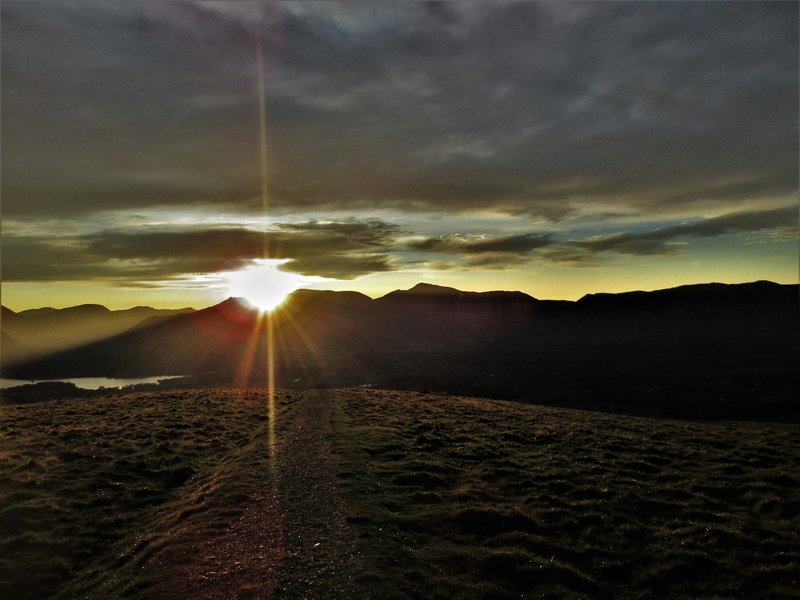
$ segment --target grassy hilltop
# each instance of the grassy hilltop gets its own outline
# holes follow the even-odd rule
[[[0,597],[178,597],[189,589],[210,597],[302,596],[312,586],[324,597],[324,586],[335,580],[355,593],[381,598],[448,597],[482,598],[515,597],[792,596],[797,588],[800,541],[800,426],[769,423],[672,421],[406,392],[348,389],[331,391],[278,391],[274,422],[269,421],[265,391],[184,390],[2,407],[3,434],[0,438]],[[312,442],[319,426],[305,417],[323,403],[327,409],[317,415],[331,426],[317,437],[327,445],[324,457]],[[337,513],[304,531],[305,511]],[[325,575],[308,581],[311,567]]]

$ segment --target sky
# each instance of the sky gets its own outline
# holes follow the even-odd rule
[[[798,38],[797,2],[322,3],[314,2],[36,2],[5,0],[0,5],[0,209],[2,216],[2,303],[12,309],[97,303],[113,308],[207,306],[227,297],[231,277],[267,259],[308,287],[361,291],[373,297],[423,281],[467,290],[518,289],[538,298],[575,299],[589,293],[661,288],[697,282],[798,281]]]

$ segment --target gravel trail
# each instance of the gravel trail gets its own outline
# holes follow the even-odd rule
[[[336,474],[340,469],[332,450],[331,403],[333,394],[324,390],[312,391],[305,404],[295,416],[292,424],[281,437],[276,455],[276,472],[284,516],[285,552],[276,596],[290,598],[331,598],[353,597],[356,593],[353,577],[357,572],[358,558],[355,552],[355,535],[347,525],[345,507],[336,485]]]
[[[168,584],[155,594],[161,598],[261,599],[265,598],[314,599],[363,597],[353,582],[360,561],[355,550],[355,535],[347,524],[345,508],[336,484],[336,473],[341,470],[332,449],[331,403],[333,394],[323,390],[313,390],[290,418],[289,422],[276,428],[276,439],[271,455],[267,448],[255,463],[234,476],[248,478],[249,498],[242,514],[222,532],[182,545],[183,555],[162,561],[160,566],[171,571]]]

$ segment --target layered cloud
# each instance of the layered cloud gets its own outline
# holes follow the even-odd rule
[[[102,280],[126,284],[142,280],[160,280],[210,274],[226,270],[234,270],[250,263],[253,259],[265,257],[290,259],[285,268],[298,273],[340,279],[351,279],[369,273],[387,271],[393,268],[387,248],[393,241],[396,227],[376,220],[365,221],[322,222],[279,224],[268,232],[244,228],[174,228],[155,231],[144,230],[110,231],[72,236],[54,240],[52,236],[34,235],[10,235],[4,240],[3,277],[6,282],[25,281]]]
[[[25,287],[35,303],[55,282],[88,283],[86,301],[112,286],[139,287],[197,285],[263,257],[287,259],[282,269],[345,281],[339,285],[381,293],[436,272],[448,284],[471,288],[519,285],[536,294],[542,277],[571,280],[570,294],[593,292],[631,266],[629,279],[669,266],[672,282],[682,281],[689,261],[704,265],[691,276],[703,280],[725,263],[727,280],[768,276],[785,281],[796,279],[797,251],[799,41],[797,3],[653,2],[474,2],[470,3],[168,2],[145,0],[119,3],[57,0],[45,3],[0,2],[2,255],[4,295]],[[266,124],[267,196],[261,196],[259,70],[263,76]],[[615,268],[600,274],[584,266]]]
[[[552,222],[604,210],[687,217],[782,205],[797,189],[798,11],[797,3],[384,3],[364,5],[315,3],[102,3],[101,2],[2,3],[2,212],[12,216],[63,215],[154,206],[225,206],[227,210],[259,212],[260,200],[256,39],[264,48],[270,208],[277,213],[317,210],[366,214],[382,206],[409,213],[503,212],[536,222]]]
[[[741,211],[708,218],[700,218],[666,227],[647,228],[634,231],[619,231],[572,240],[568,234],[534,233],[500,236],[450,234],[414,240],[407,245],[417,251],[450,255],[457,258],[451,264],[462,264],[457,257],[468,256],[467,266],[508,266],[525,262],[531,254],[547,262],[579,264],[597,264],[597,256],[606,253],[640,256],[654,255],[669,256],[685,253],[690,239],[695,238],[713,238],[730,234],[768,232],[773,236],[796,239],[798,232],[798,209],[795,205],[760,211]]]
[[[413,240],[408,245],[411,249],[426,253],[439,253],[451,256],[449,261],[442,261],[440,257],[436,262],[438,270],[463,267],[476,268],[504,269],[517,265],[525,264],[533,251],[546,247],[554,243],[553,236],[549,234],[526,233],[513,235],[472,235],[450,234],[437,237]]]
[[[532,264],[596,265],[606,255],[669,256],[690,251],[688,241],[697,238],[721,238],[741,233],[797,239],[797,207],[789,206],[777,209],[738,212],[661,227],[617,231],[575,239],[569,231],[533,232],[509,235],[449,233],[434,237],[417,236],[412,229],[377,219],[272,223],[268,228],[190,226],[182,225],[105,230],[56,237],[50,234],[15,232],[3,234],[3,281],[103,281],[128,286],[157,281],[182,280],[238,269],[259,258],[289,259],[283,268],[298,273],[342,280],[419,266],[440,270],[488,269],[499,270]]]
[[[772,210],[739,212],[646,231],[629,233],[625,232],[593,237],[586,240],[572,242],[571,245],[591,253],[610,252],[633,255],[670,255],[682,253],[681,246],[674,245],[675,241],[693,237],[713,237],[731,233],[769,231],[793,233],[796,238],[798,219],[798,208],[790,206]]]
[[[468,254],[472,255],[492,253],[503,254],[526,254],[533,250],[550,244],[551,236],[528,233],[519,235],[499,236],[466,236],[455,234],[446,235],[435,238],[428,238],[411,242],[409,246],[415,249],[430,252],[442,252],[454,254]]]

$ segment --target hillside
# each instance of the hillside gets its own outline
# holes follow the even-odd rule
[[[274,411],[270,411],[265,390],[204,390],[176,391],[1,407],[4,430],[0,443],[0,597],[105,598],[283,597],[454,598],[584,597],[601,598],[704,597],[791,598],[796,594],[800,533],[800,432],[797,425],[691,422],[621,416],[481,399],[374,390],[278,391]]]
[[[123,310],[112,311],[103,306],[94,304],[87,304],[62,309],[44,308],[15,312],[2,306],[2,365],[4,369],[18,363],[65,350],[74,349],[95,341],[105,339],[123,332],[153,317],[164,317],[190,313],[194,309],[157,309],[141,306]]]
[[[373,300],[359,293],[300,290],[270,317],[274,338],[274,364],[278,384],[311,387],[370,385],[413,390],[429,390],[634,414],[682,417],[766,419],[800,419],[799,390],[794,371],[799,357],[797,287],[764,282],[737,285],[709,284],[657,291],[588,296],[577,302],[542,301],[518,292],[467,292],[423,284]],[[6,377],[47,378],[87,376],[129,377],[159,375],[185,375],[216,386],[266,382],[266,320],[233,298],[195,313],[149,318],[124,333],[3,370]]]

